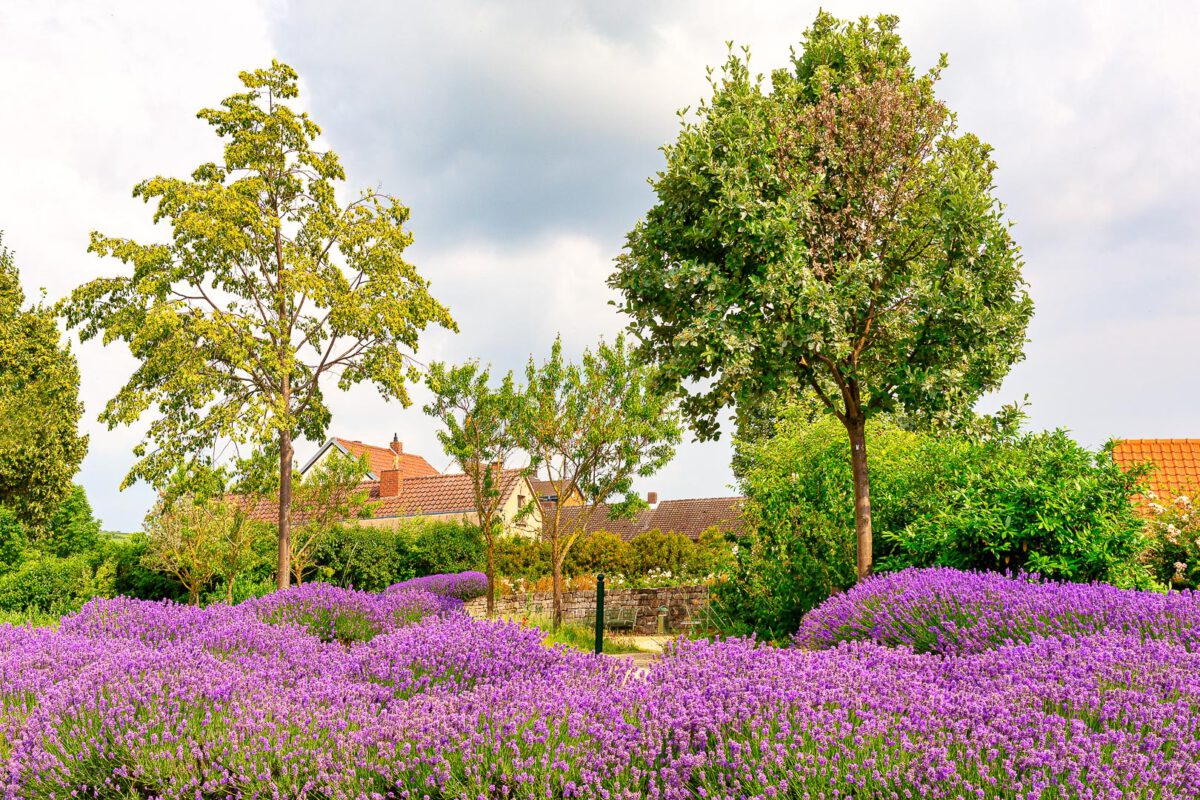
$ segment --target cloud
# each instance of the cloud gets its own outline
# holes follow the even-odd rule
[[[23,2],[0,5],[0,90],[7,124],[0,131],[0,222],[30,288],[46,286],[52,298],[117,267],[84,254],[88,230],[154,239],[149,209],[129,197],[133,183],[155,173],[183,174],[215,153],[217,142],[193,114],[237,88],[236,73],[280,57],[300,69],[306,103],[347,166],[351,187],[381,185],[413,207],[411,259],[460,321],[461,335],[431,334],[422,345],[421,359],[481,357],[507,370],[544,351],[559,330],[572,352],[623,326],[603,282],[628,230],[653,202],[646,180],[663,164],[658,148],[677,134],[677,110],[707,95],[706,67],[723,62],[728,40],[750,45],[759,71],[782,66],[818,10],[818,3],[612,2],[323,3],[307,0],[250,5],[229,1],[192,7],[148,2],[104,6]],[[1007,204],[1038,310],[1025,360],[990,403],[1032,395],[1034,426],[1068,426],[1089,445],[1113,435],[1200,436],[1196,343],[1200,332],[1200,193],[1198,62],[1199,15],[1183,0],[1149,6],[1115,2],[965,4],[945,1],[893,3],[916,65],[930,66],[944,50],[951,60],[940,90],[961,124],[996,146],[998,194]],[[137,431],[103,431],[93,417],[132,369],[120,348],[79,347],[92,448],[81,478],[107,524],[128,529],[140,523],[149,495],[115,493]],[[330,392],[336,430],[354,438],[385,441],[394,430],[420,453],[438,454],[432,426],[416,407],[403,412],[361,387],[345,395]],[[728,442],[690,446],[651,483],[664,497],[727,493]],[[822,2],[843,18],[876,10],[857,3]]]

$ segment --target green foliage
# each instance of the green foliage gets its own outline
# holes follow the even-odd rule
[[[879,569],[940,565],[968,569],[1037,571],[1048,577],[1074,581],[1102,580],[1124,586],[1147,586],[1150,577],[1138,562],[1145,542],[1141,522],[1130,502],[1139,474],[1122,472],[1106,449],[1095,453],[1077,444],[1063,431],[1020,434],[1005,426],[983,436],[968,433],[915,433],[881,418],[869,428],[874,445],[869,455],[874,500],[875,552]],[[831,594],[854,584],[853,485],[848,447],[838,422],[829,418],[813,420],[801,408],[780,420],[773,437],[757,442],[739,442],[750,531],[741,539],[731,576],[716,588],[718,608],[742,627],[777,639],[794,631],[801,615]]]
[[[245,90],[198,114],[225,143],[221,160],[200,165],[188,179],[154,177],[136,185],[134,196],[156,204],[154,219],[172,226],[169,242],[146,244],[93,232],[90,251],[119,259],[132,273],[98,279],[77,288],[63,307],[68,322],[82,337],[124,342],[140,366],[100,415],[109,426],[134,423],[152,409],[156,412],[124,483],[145,480],[157,485],[214,442],[229,440],[261,447],[278,444],[281,507],[286,511],[279,533],[280,581],[286,586],[290,556],[288,513],[294,436],[320,440],[331,417],[322,386],[333,378],[341,390],[363,382],[372,382],[381,396],[409,404],[407,385],[417,374],[406,353],[416,351],[419,334],[430,324],[456,328],[447,310],[429,294],[427,281],[402,257],[412,238],[405,228],[410,212],[393,197],[368,190],[344,206],[336,198],[345,173],[336,153],[314,149],[321,128],[286,102],[298,96],[298,77],[290,67],[275,61],[269,69],[240,73]]]
[[[75,555],[64,559],[50,555],[36,555],[0,576],[0,610],[12,612],[31,612],[60,615],[76,610],[94,596],[112,596],[115,592],[115,564],[108,560],[97,563],[90,555]]]
[[[552,571],[550,543],[541,538],[533,539],[518,537],[502,537],[496,542],[496,574],[515,580],[520,579],[526,582],[533,582],[550,575]]]
[[[38,547],[54,555],[63,557],[95,550],[100,545],[101,523],[94,517],[83,486],[74,485],[64,500],[58,505],[50,518],[45,536],[37,542]]]
[[[1193,497],[1196,493],[1193,489],[1188,492],[1162,498],[1152,491],[1147,491],[1142,506],[1148,514],[1147,531],[1148,545],[1144,560],[1153,577],[1163,585],[1181,589],[1200,589],[1200,514],[1197,514]]]
[[[0,507],[0,575],[17,566],[22,559],[25,551],[28,546],[28,538],[25,527],[18,518],[16,512],[8,508]]]
[[[1033,307],[1021,276],[1021,259],[995,191],[991,148],[973,135],[957,133],[953,116],[933,93],[945,60],[923,75],[914,71],[891,16],[845,24],[821,12],[787,68],[772,72],[769,85],[750,69],[748,54],[731,54],[721,74],[711,78],[713,97],[682,117],[678,139],[665,147],[666,165],[652,181],[657,202],[631,232],[609,283],[622,294],[621,305],[641,343],[640,355],[659,367],[662,380],[685,393],[681,407],[700,437],[716,437],[722,411],[732,406],[747,430],[760,428],[779,400],[810,396],[841,421],[862,455],[866,419],[897,410],[925,420],[956,417],[998,384],[1021,353]],[[866,461],[857,465],[861,572],[869,567],[871,523]]]
[[[670,461],[681,438],[681,424],[674,397],[657,391],[654,371],[637,361],[622,335],[610,344],[601,340],[594,350],[585,350],[579,363],[568,362],[563,356],[561,338],[556,339],[548,359],[539,364],[531,358],[526,371],[527,412],[522,417],[519,438],[522,448],[531,455],[535,466],[549,478],[558,497],[565,498],[577,491],[583,503],[565,516],[563,503],[555,503],[553,512],[543,515],[543,537],[549,542],[554,588],[555,621],[562,623],[562,570],[565,559],[600,504],[609,504],[611,517],[629,516],[646,505],[632,489],[635,477],[652,475]]]
[[[1082,582],[1097,580],[1129,587],[1148,586],[1150,576],[1136,564],[1145,546],[1144,523],[1130,501],[1137,490],[1139,473],[1123,471],[1111,458],[1111,445],[1096,453],[1075,443],[1063,430],[955,446],[942,440],[924,442],[923,457],[935,459],[941,468],[944,491],[905,527],[884,533],[891,553],[886,559],[886,567],[942,565],[964,569],[1023,570],[1058,579]]]
[[[437,361],[428,367],[426,382],[435,399],[424,407],[425,413],[438,419],[442,426],[437,435],[445,451],[470,480],[477,522],[483,534],[486,550],[485,571],[488,580],[487,599],[489,615],[494,607],[495,589],[495,543],[505,524],[501,514],[506,498],[503,492],[503,466],[520,449],[521,439],[520,433],[528,408],[523,393],[515,386],[512,373],[507,373],[496,388],[491,385],[490,369],[473,361],[462,365],[449,367]],[[518,511],[518,517],[535,511],[537,499],[531,497],[527,506]],[[532,468],[526,468],[525,475],[532,474]]]
[[[150,540],[144,532],[138,532],[113,538],[109,545],[109,552],[114,564],[114,594],[141,599],[152,600],[166,599],[184,601],[187,597],[187,591],[177,579],[146,567],[144,563]]]
[[[76,361],[68,346],[62,345],[53,310],[37,305],[26,308],[17,268],[0,235],[0,504],[11,509],[22,524],[35,527],[44,524],[59,502],[71,491],[71,482],[87,450],[87,437],[77,433],[83,407],[78,398],[79,375]]]
[[[564,566],[564,571],[572,575],[605,573],[609,575],[624,575],[632,573],[635,568],[635,551],[618,535],[604,531],[597,531],[581,538],[569,554]]]
[[[668,573],[674,575],[684,574],[690,572],[695,562],[695,545],[689,538],[676,532],[665,532],[655,529],[636,535],[630,542],[633,558],[634,569],[641,573]]]
[[[373,526],[344,525],[336,527],[323,542],[316,556],[316,563],[323,580],[342,586],[378,593],[394,583],[414,577],[413,570],[415,559],[408,555],[408,537],[387,528]]]
[[[482,534],[477,526],[458,522],[431,520],[415,520],[412,524],[401,528],[397,533],[402,539],[402,568],[408,576],[453,573],[482,569],[485,561],[485,548]]]

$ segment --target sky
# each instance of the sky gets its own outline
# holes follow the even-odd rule
[[[1031,429],[1066,427],[1091,447],[1111,438],[1200,437],[1200,80],[1200,10],[1190,2],[755,2],[360,2],[52,3],[6,0],[0,11],[0,224],[30,296],[56,300],[81,283],[122,269],[85,252],[90,231],[160,241],[149,207],[130,196],[135,182],[157,174],[182,176],[219,153],[219,141],[194,114],[238,90],[237,72],[283,59],[301,74],[302,101],[345,164],[351,190],[375,186],[399,197],[412,209],[410,258],[459,322],[461,333],[430,332],[417,355],[422,360],[479,358],[507,371],[545,353],[558,332],[571,354],[624,327],[605,282],[627,233],[654,202],[647,181],[664,163],[659,148],[678,134],[678,111],[706,97],[706,68],[723,62],[728,42],[749,47],[761,72],[782,66],[821,6],[843,18],[894,12],[918,68],[950,58],[938,93],[957,114],[959,126],[995,146],[998,196],[1006,203],[1036,308],[1025,356],[983,408],[1028,397]],[[135,367],[127,350],[76,341],[90,450],[78,478],[107,529],[136,530],[152,500],[145,486],[118,490],[145,425],[108,430],[96,417]],[[413,408],[403,409],[363,386],[330,396],[333,434],[385,444],[395,434],[441,469],[449,466],[415,390]],[[669,467],[638,485],[666,499],[734,494],[728,431],[718,442],[685,442]],[[301,461],[317,446],[301,443]]]

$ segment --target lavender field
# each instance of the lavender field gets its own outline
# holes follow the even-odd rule
[[[872,579],[811,613],[791,648],[746,641],[684,642],[645,675],[621,660],[543,646],[538,629],[472,620],[461,612],[462,583],[432,580],[374,595],[315,584],[235,606],[193,607],[119,599],[93,601],[56,629],[0,626],[0,774],[6,798],[753,798],[1088,798],[1200,796],[1200,656],[1195,652],[1200,600],[1190,594],[1159,595],[928,569]]]

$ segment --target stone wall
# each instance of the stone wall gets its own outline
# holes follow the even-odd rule
[[[708,588],[703,586],[683,586],[636,589],[608,589],[605,593],[606,616],[616,609],[637,608],[636,624],[633,634],[653,634],[658,632],[660,610],[665,609],[664,628],[667,632],[683,630],[685,622],[696,619],[699,609],[708,602]],[[550,616],[553,608],[551,592],[541,592],[519,595],[505,595],[496,599],[496,612],[500,617]],[[564,615],[567,620],[583,621],[595,613],[596,593],[593,589],[564,592]],[[476,618],[486,615],[486,598],[476,598],[466,603],[467,612]]]

